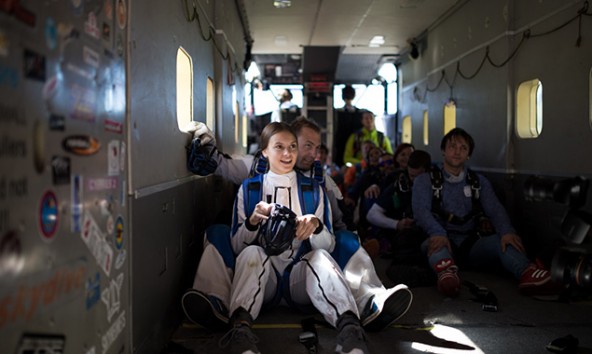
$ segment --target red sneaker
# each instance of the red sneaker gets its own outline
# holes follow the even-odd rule
[[[443,294],[449,297],[457,297],[460,291],[461,283],[460,279],[457,273],[458,272],[458,268],[452,259],[444,259],[434,266],[438,276],[437,286],[439,291]]]
[[[519,283],[519,288],[522,293],[528,295],[539,295],[557,291],[557,286],[551,282],[551,277],[549,271],[532,263],[522,272],[522,274]]]

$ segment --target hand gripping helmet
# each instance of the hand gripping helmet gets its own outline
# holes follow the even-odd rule
[[[213,173],[219,165],[214,155],[217,151],[216,146],[209,142],[205,144],[202,144],[200,138],[195,138],[187,148],[188,152],[187,167],[191,172],[201,176],[206,176]]]
[[[271,256],[280,254],[289,248],[295,236],[296,228],[296,215],[293,211],[286,207],[278,204],[276,204],[268,219],[259,229],[257,239],[261,247],[263,247],[267,255]]]

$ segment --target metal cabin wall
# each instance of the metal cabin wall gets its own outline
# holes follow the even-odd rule
[[[556,27],[576,15],[584,1],[558,2],[528,1],[466,1],[460,4],[455,11],[428,30],[425,38],[420,40],[420,57],[416,60],[407,60],[400,66],[403,80],[401,111],[402,116],[411,115],[413,122],[413,142],[416,147],[428,150],[438,161],[441,155],[439,145],[443,132],[442,126],[443,106],[450,96],[457,102],[457,124],[475,135],[477,146],[470,165],[481,169],[502,172],[532,173],[556,175],[592,174],[592,161],[584,155],[592,148],[592,133],[589,120],[589,76],[592,59],[592,41],[585,37],[592,25],[589,17],[582,17],[582,40],[580,48],[575,47],[578,22],[574,21],[564,28],[552,34],[526,40],[514,58],[501,68],[496,68],[487,62],[474,78],[467,80],[454,74],[458,61],[465,76],[476,72],[488,46],[490,56],[495,63],[502,63],[520,42],[522,29],[531,28],[532,33],[541,33]],[[520,82],[537,78],[543,82],[543,131],[536,139],[519,139],[515,132],[515,93]],[[430,121],[428,146],[422,144],[423,110],[428,110]],[[426,86],[431,89],[436,87],[444,70],[446,77],[435,92],[425,92]],[[567,151],[580,163],[575,164],[563,154]],[[453,85],[452,94],[446,80]]]
[[[532,34],[548,32],[573,18],[584,5],[584,1],[545,1],[531,0],[509,1],[462,1],[454,11],[430,28],[419,42],[421,55],[417,60],[408,60],[401,64],[402,89],[401,116],[411,115],[413,121],[412,142],[418,148],[428,150],[436,162],[441,160],[440,143],[443,133],[443,105],[451,97],[457,102],[457,126],[465,128],[476,139],[476,149],[469,162],[470,166],[484,173],[489,177],[510,214],[516,227],[525,240],[527,250],[548,263],[562,235],[560,227],[563,216],[570,207],[548,200],[535,202],[525,200],[524,183],[533,173],[553,180],[580,175],[592,179],[592,160],[587,157],[592,148],[592,133],[589,114],[590,97],[589,84],[592,59],[592,39],[585,34],[592,33],[592,19],[584,15],[581,22],[582,42],[577,48],[578,20],[551,34],[526,40],[519,49],[516,56],[501,68],[496,68],[486,61],[477,76],[469,80],[454,75],[458,61],[464,75],[472,75],[477,71],[488,45],[490,58],[496,63],[502,63],[520,42],[523,30],[530,28]],[[520,82],[539,78],[543,85],[543,128],[540,137],[532,139],[519,139],[515,131],[515,95]],[[427,109],[429,116],[429,144],[422,144],[423,113]],[[592,191],[588,191],[588,203],[580,209],[587,212],[592,212]],[[443,71],[447,74],[444,81],[435,89]],[[436,90],[426,94],[426,87]]]
[[[206,122],[206,85],[208,78],[212,78],[215,85],[216,124],[213,128],[218,139],[218,147],[225,152],[239,152],[234,141],[227,139],[228,134],[234,137],[234,116],[232,112],[232,87],[229,83],[228,67],[241,67],[243,53],[230,53],[235,48],[244,48],[243,35],[227,34],[225,29],[233,26],[217,23],[216,13],[223,10],[231,21],[238,22],[234,1],[151,1],[134,1],[130,24],[130,138],[131,180],[130,185],[133,235],[132,240],[132,295],[133,353],[158,353],[166,344],[172,331],[178,326],[182,318],[180,302],[182,292],[191,286],[201,252],[203,233],[206,226],[221,219],[225,211],[229,218],[234,195],[234,186],[215,176],[202,177],[194,176],[186,168],[186,146],[192,137],[178,130],[176,100],[176,63],[177,51],[180,46],[191,56],[193,65],[193,120]],[[236,77],[237,100],[242,103],[242,85]],[[199,15],[199,24],[194,15],[194,11]]]
[[[126,196],[127,160],[125,112],[126,108],[126,73],[125,68],[129,2],[123,1],[21,1],[3,2],[0,11],[0,336],[0,350],[4,353],[122,353],[130,349],[129,272],[129,220]]]

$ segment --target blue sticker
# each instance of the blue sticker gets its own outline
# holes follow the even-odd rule
[[[58,221],[58,206],[57,199],[55,195],[52,191],[46,191],[41,200],[39,211],[39,217],[40,227],[45,240],[52,240],[55,233],[57,229]]]
[[[47,47],[52,50],[56,48],[57,47],[58,37],[57,28],[54,20],[51,16],[46,19],[45,28],[45,36]]]
[[[83,177],[80,175],[72,175],[71,192],[71,232],[81,232],[83,205],[82,201],[83,181]]]
[[[85,287],[86,289],[86,309],[89,310],[94,304],[98,302],[101,297],[100,278],[100,274],[101,273],[97,272],[94,279],[91,278],[87,279]]]

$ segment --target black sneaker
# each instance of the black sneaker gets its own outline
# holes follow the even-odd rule
[[[229,330],[219,341],[219,347],[224,348],[230,346],[230,353],[235,354],[261,354],[256,345],[259,340],[254,334],[249,326],[242,325],[238,325]]]
[[[335,353],[344,354],[368,354],[369,352],[366,343],[366,336],[363,328],[358,325],[345,325],[339,333],[337,337],[337,345],[335,349]]]
[[[407,312],[411,305],[413,296],[407,285],[400,284],[396,286],[376,295],[368,301],[368,304],[362,314],[361,319],[364,329],[375,332],[384,329],[401,317]]]
[[[194,289],[190,289],[182,296],[182,306],[185,314],[190,321],[212,331],[225,331],[228,327],[228,311],[221,300],[213,296],[208,296],[201,292]]]

